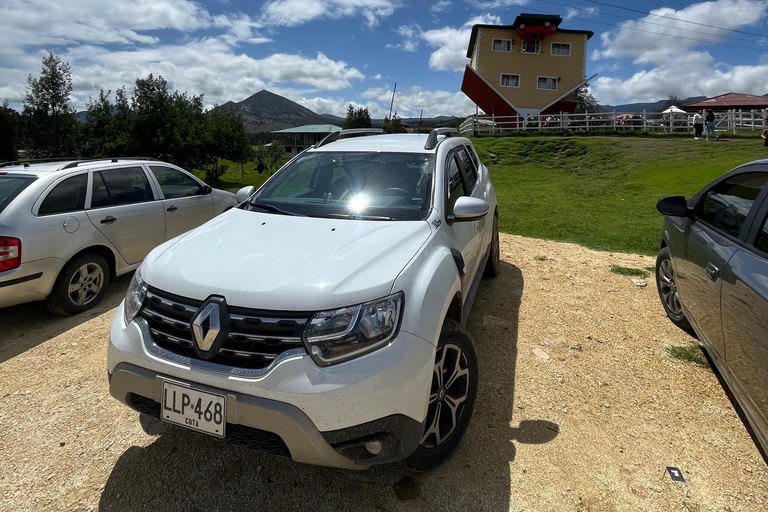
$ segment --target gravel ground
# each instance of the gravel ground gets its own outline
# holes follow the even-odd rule
[[[126,277],[115,282],[102,306],[83,317],[51,318],[39,304],[0,310],[0,510],[66,510],[309,510],[364,510],[719,511],[766,510],[768,506],[768,468],[712,370],[670,358],[666,348],[694,342],[665,319],[652,280],[642,289],[629,278],[608,272],[611,264],[642,269],[655,263],[650,257],[590,251],[579,246],[502,235],[502,276],[481,286],[468,327],[477,345],[481,377],[476,413],[457,452],[444,466],[427,473],[413,473],[400,463],[358,472],[313,467],[235,447],[182,430],[155,437],[143,434],[136,414],[107,395],[106,342],[111,317],[128,284]],[[400,501],[394,485],[406,476],[412,477],[413,500]],[[673,482],[664,472],[667,465],[681,469],[687,483]]]

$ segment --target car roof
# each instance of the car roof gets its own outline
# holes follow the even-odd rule
[[[0,164],[0,174],[17,174],[32,175],[40,177],[60,171],[68,171],[70,172],[81,169],[89,169],[93,167],[117,166],[129,163],[145,163],[149,160],[157,164],[164,164],[166,163],[152,159],[132,157],[133,158],[118,158],[67,160],[63,160],[48,162],[26,163],[23,161]]]
[[[335,141],[309,150],[311,152],[368,152],[372,151],[389,152],[434,154],[439,144],[433,149],[424,149],[429,134],[406,133],[402,134],[377,134],[347,138]],[[456,137],[444,138],[440,142],[453,141],[467,143],[467,139]]]

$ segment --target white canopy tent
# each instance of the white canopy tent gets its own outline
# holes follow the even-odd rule
[[[662,112],[664,114],[686,114],[686,112],[678,107],[673,105],[667,109]]]

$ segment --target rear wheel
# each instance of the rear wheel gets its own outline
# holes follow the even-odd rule
[[[484,271],[484,277],[495,277],[499,275],[500,271],[500,247],[498,227],[498,216],[494,215],[492,236],[490,246],[489,256]]]
[[[422,470],[433,468],[448,458],[463,437],[472,415],[477,392],[478,365],[472,340],[457,322],[446,318],[443,327],[437,348],[425,427],[418,449],[406,460],[407,464],[415,469]]]
[[[94,253],[87,253],[75,258],[65,265],[58,277],[51,294],[48,299],[48,308],[52,313],[63,316],[77,314],[90,309],[98,304],[105,294],[109,281],[109,266],[103,257]]]
[[[669,319],[677,326],[685,330],[690,330],[691,326],[683,312],[677,289],[677,277],[672,264],[671,253],[668,247],[664,247],[658,254],[656,264],[656,278],[657,288],[661,302]]]

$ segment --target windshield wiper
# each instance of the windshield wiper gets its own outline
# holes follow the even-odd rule
[[[328,216],[334,218],[360,219],[361,220],[380,220],[393,221],[397,219],[387,216],[364,215],[360,214],[352,213],[344,214],[346,213],[329,213]]]
[[[260,208],[269,212],[272,213],[291,216],[301,216],[306,217],[306,215],[294,212],[290,212],[279,208],[270,204],[254,201],[253,201],[248,204],[252,207]]]

